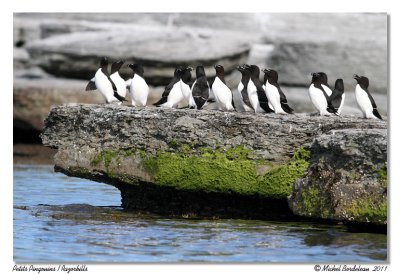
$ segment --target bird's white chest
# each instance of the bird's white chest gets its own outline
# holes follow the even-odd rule
[[[217,77],[216,77],[214,82],[212,86],[215,98],[222,102],[231,102],[232,100],[232,93],[230,89]]]
[[[364,114],[365,117],[368,114],[372,113],[373,109],[373,107],[367,93],[361,88],[359,84],[358,83],[355,89],[355,94],[357,103],[360,109]]]
[[[109,81],[107,76],[100,70],[102,69],[98,69],[96,73],[94,78],[95,80],[96,87],[100,92],[108,101],[113,97],[114,93],[111,82]]]
[[[271,85],[267,80],[265,87],[266,94],[269,102],[270,102],[273,107],[274,111],[275,110],[280,108],[280,95],[278,89],[273,85]]]
[[[323,84],[322,85],[322,86],[328,96],[331,96],[332,92],[332,90],[327,86]]]
[[[311,84],[309,88],[309,95],[312,102],[315,107],[320,113],[323,112],[327,112],[326,110],[328,105],[327,102],[327,101],[323,93],[323,91],[318,88],[315,87],[314,84]]]
[[[183,98],[183,94],[181,90],[181,84],[182,83],[178,82],[174,84],[173,87],[170,92],[168,98],[168,102],[173,104],[174,105],[179,103]]]
[[[109,76],[114,83],[117,89],[119,95],[121,95],[123,97],[127,96],[126,95],[126,83],[119,74],[120,73],[116,72]]]
[[[146,104],[149,91],[149,88],[147,84],[144,79],[140,76],[136,74],[133,76],[130,87],[130,91],[132,102],[133,105],[140,106],[145,106]]]
[[[180,81],[180,85],[182,93],[185,98],[185,99],[189,100],[191,94],[191,90],[188,84],[184,83],[181,79]]]
[[[248,94],[250,102],[256,112],[257,111],[260,109],[257,92],[257,89],[253,82],[250,80],[248,84],[248,89],[247,87],[248,93]]]

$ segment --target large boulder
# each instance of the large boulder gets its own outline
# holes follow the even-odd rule
[[[299,180],[294,184],[293,191],[289,200],[290,207],[296,215],[321,219],[363,223],[386,224],[387,220],[387,129],[353,129],[351,130],[333,130],[319,136],[314,140],[310,150],[311,156],[310,165],[305,177]]]
[[[386,121],[361,119],[353,117],[324,117],[304,115],[282,115],[227,112],[204,110],[148,108],[135,108],[122,106],[69,104],[53,108],[47,118],[41,137],[44,145],[58,149],[55,159],[55,169],[68,175],[86,178],[111,184],[121,191],[123,208],[134,210],[141,210],[164,214],[266,218],[273,216],[293,217],[287,203],[287,198],[292,192],[293,183],[302,178],[309,167],[310,158],[324,158],[328,167],[340,161],[354,176],[348,176],[349,184],[377,184],[384,181],[385,154],[381,154],[376,160],[372,158],[385,144]],[[334,147],[353,148],[356,157],[354,164],[351,157],[338,158],[330,155],[329,148],[323,151],[314,149],[308,150],[310,143],[332,132],[339,132],[331,141]],[[369,188],[364,197],[372,200],[381,194],[381,188]],[[363,145],[374,142],[379,138],[377,151],[370,145],[362,149]],[[354,210],[368,210],[366,203],[359,203]],[[351,219],[350,215],[347,221],[369,223],[369,219]],[[308,216],[299,211],[294,212],[302,216],[319,218],[320,216]],[[382,214],[377,224],[385,224]],[[371,169],[371,164],[377,164],[377,172]],[[330,182],[334,179],[328,176],[325,181]],[[353,142],[357,135],[357,148]],[[318,203],[313,206],[318,211]],[[378,204],[382,210],[384,204]],[[331,220],[337,220],[334,215]],[[356,173],[367,174],[361,176]]]

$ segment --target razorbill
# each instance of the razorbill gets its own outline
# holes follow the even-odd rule
[[[128,67],[132,69],[134,73],[133,77],[130,80],[130,90],[129,88],[132,105],[133,106],[146,106],[148,96],[149,92],[149,88],[144,78],[143,79],[144,71],[143,67],[139,64],[129,64]]]
[[[364,116],[364,118],[371,118],[375,119],[377,118],[382,120],[382,118],[377,109],[376,103],[371,95],[368,90],[369,83],[369,79],[367,77],[363,76],[359,76],[355,74],[353,77],[357,82],[357,84],[355,90],[356,99],[359,107],[362,112]]]
[[[329,98],[323,86],[322,85],[323,76],[319,73],[312,73],[312,80],[311,84],[309,88],[309,95],[312,102],[315,107],[319,112],[320,115],[324,115],[328,116],[332,113],[336,113],[335,109],[334,109],[329,100]]]
[[[124,61],[120,60],[116,62],[114,62],[111,66],[111,70],[110,77],[111,79],[114,83],[117,89],[117,93],[123,98],[127,97],[126,96],[127,87],[126,84],[125,80],[120,76],[119,71],[121,67],[124,63]]]
[[[197,109],[201,109],[208,99],[210,94],[210,89],[206,76],[205,71],[203,66],[197,66],[196,69],[196,80],[193,84],[191,91],[195,102],[197,107]]]
[[[117,89],[114,83],[110,78],[108,71],[108,59],[104,56],[100,61],[100,65],[95,75],[89,82],[85,89],[86,91],[98,89],[105,99],[107,103],[113,103],[115,102],[121,104],[122,101],[127,101],[123,98],[117,93]]]
[[[229,111],[234,110],[234,107],[232,91],[227,87],[224,77],[225,73],[224,72],[224,67],[221,65],[216,65],[214,67],[216,71],[216,76],[212,85],[211,86],[211,90],[212,90],[216,100],[218,107],[219,110],[225,110]]]
[[[345,97],[344,88],[344,84],[342,79],[337,79],[335,82],[335,87],[329,99],[330,99],[331,102],[333,107],[334,107],[338,114],[340,114],[344,103]]]
[[[250,80],[248,86],[249,99],[256,113],[257,112],[263,112],[270,113],[275,112],[270,108],[272,107],[270,103],[268,101],[265,91],[262,87],[262,86],[261,82],[259,78],[260,70],[257,65],[250,65],[252,66],[247,66],[251,74]]]
[[[289,106],[285,95],[281,89],[278,83],[278,74],[275,70],[271,69],[264,69],[264,86],[267,97],[273,108],[275,113],[280,114],[285,114],[289,113],[289,114],[293,113],[293,109]]]
[[[248,93],[248,84],[250,80],[251,72],[247,69],[246,69],[245,65],[241,65],[243,66],[238,66],[237,69],[241,72],[242,76],[242,77],[237,89],[239,94],[240,101],[245,111],[254,111],[254,109],[252,105],[251,104]]]
[[[182,74],[183,68],[181,67],[177,67],[174,72],[174,76],[170,83],[165,87],[164,91],[160,100],[153,105],[157,106],[173,108],[177,107],[180,101],[184,99],[183,92],[182,94],[180,81]]]
[[[187,67],[183,69],[180,81],[181,90],[184,97],[188,104],[188,107],[191,108],[196,108],[196,104],[195,103],[192,95],[190,86],[191,78],[191,71],[193,70],[190,66]]]

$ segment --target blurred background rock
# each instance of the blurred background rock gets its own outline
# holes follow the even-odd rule
[[[121,73],[126,80],[131,72],[125,65],[135,62],[143,63],[145,70],[145,77],[150,86],[149,105],[158,100],[172,76],[174,68],[179,65],[204,65],[211,84],[215,75],[213,64],[223,64],[227,73],[227,84],[235,90],[242,76],[234,69],[238,64],[249,63],[272,68],[279,72],[279,80],[291,106],[298,112],[314,112],[307,90],[311,80],[310,72],[323,71],[329,75],[329,83],[332,87],[336,78],[343,78],[347,94],[343,114],[361,115],[356,104],[354,94],[355,81],[351,78],[354,73],[367,76],[370,80],[370,89],[381,113],[387,116],[387,14],[331,14],[315,13],[293,14],[244,13],[240,14],[224,13],[144,13],[138,14],[118,13],[14,13],[14,143],[41,143],[38,135],[43,126],[43,121],[52,106],[64,103],[104,103],[103,97],[96,92],[84,92],[87,82],[93,77],[101,56],[108,56],[111,62],[121,58],[126,61]],[[238,94],[234,91],[235,101]]]

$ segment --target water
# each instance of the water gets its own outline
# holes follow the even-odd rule
[[[54,173],[52,166],[19,165],[14,167],[14,261],[19,262],[283,262],[381,262],[387,259],[387,235],[364,233],[350,233],[342,226],[325,225],[310,223],[291,223],[250,220],[197,220],[166,218],[158,216],[127,213],[120,208],[120,194],[118,190],[107,185],[76,178],[71,178],[59,173]]]

